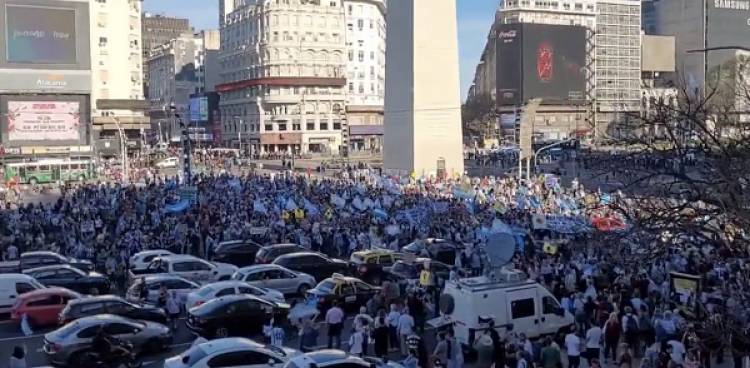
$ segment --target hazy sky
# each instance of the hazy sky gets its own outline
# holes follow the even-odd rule
[[[494,17],[494,12],[499,0],[457,0],[458,14],[458,35],[460,54],[461,82],[461,95],[465,96],[466,92],[472,81],[473,73],[485,44],[487,33]],[[146,11],[168,15],[188,18],[196,29],[203,29],[218,28],[218,0],[144,0],[144,7]]]

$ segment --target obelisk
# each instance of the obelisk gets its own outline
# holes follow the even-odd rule
[[[450,176],[464,173],[462,138],[459,67],[456,10],[455,0],[396,0],[388,2],[387,29],[384,145],[384,167],[387,173],[405,175],[425,176],[443,174]]]

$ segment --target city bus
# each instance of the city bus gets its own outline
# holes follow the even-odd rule
[[[22,184],[53,183],[59,181],[82,181],[96,177],[96,170],[94,161],[87,159],[43,159],[35,161],[11,163],[5,163],[5,181],[8,182],[18,179],[17,183]]]

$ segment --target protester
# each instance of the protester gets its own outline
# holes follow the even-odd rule
[[[334,303],[334,304],[327,312],[325,317],[325,321],[328,327],[328,348],[340,348],[341,342],[341,336],[343,328],[344,314],[343,310],[338,306],[338,303]]]

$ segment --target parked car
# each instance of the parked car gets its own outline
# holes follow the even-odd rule
[[[346,274],[349,270],[349,266],[347,262],[339,259],[334,259],[322,254],[313,252],[298,252],[284,255],[279,257],[273,261],[273,264],[279,265],[295,271],[303,272],[312,276],[317,280],[322,280],[330,276],[335,273]]]
[[[119,296],[109,295],[105,295],[71,300],[65,308],[59,313],[59,324],[62,325],[78,319],[101,314],[108,314],[115,315],[137,320],[146,320],[154,322],[163,323],[167,323],[167,317],[165,311],[161,308],[133,303],[127,301]]]
[[[24,273],[34,278],[45,286],[55,286],[64,287],[77,292],[88,294],[104,294],[109,293],[110,283],[107,277],[97,272],[87,272],[68,265],[54,265],[25,270]]]
[[[386,249],[373,249],[361,251],[353,252],[349,261],[353,275],[365,281],[379,286],[384,277],[385,272],[397,261],[407,258],[406,254],[394,252]]]
[[[172,339],[172,334],[169,328],[159,323],[144,321],[138,321],[118,316],[105,314],[79,319],[45,335],[43,349],[49,362],[55,365],[63,365],[83,368],[82,362],[85,353],[91,351],[93,339],[101,327],[106,333],[117,339],[131,343],[136,351],[140,353],[147,352],[159,352],[169,345]]]
[[[411,261],[406,260],[398,261],[391,267],[386,272],[385,278],[400,284],[411,283],[417,284],[420,274],[424,267],[425,262],[429,262],[431,270],[437,274],[439,280],[445,280],[449,279],[451,267],[441,262],[427,258],[417,258]]]
[[[412,254],[418,257],[427,257],[450,265],[455,264],[455,260],[459,253],[463,248],[449,240],[441,239],[429,238],[427,239],[415,241],[407,245],[402,248],[403,252]]]
[[[273,318],[277,321],[284,321],[289,309],[289,304],[271,302],[251,295],[241,294],[239,295],[230,295],[213,299],[197,307],[190,309],[188,313],[187,326],[195,334],[208,338],[220,338],[232,336],[248,336],[262,331],[262,326],[266,324]]]
[[[234,337],[213,340],[194,346],[184,352],[165,361],[164,368],[200,368],[223,367],[244,367],[251,368],[280,367],[292,357],[299,355],[298,351],[288,348],[280,348],[270,345],[264,345],[245,338]]]
[[[200,285],[196,283],[179,276],[167,274],[155,274],[136,278],[127,291],[126,296],[127,300],[133,302],[144,302],[153,304],[157,303],[161,287],[164,286],[169,293],[175,293],[181,305],[184,305],[187,299],[187,294],[200,288]],[[144,287],[146,290],[145,295],[145,299],[141,298]]]
[[[234,265],[223,263],[213,263],[191,255],[171,255],[173,256],[158,257],[154,258],[147,268],[142,270],[129,270],[130,279],[133,280],[141,276],[152,274],[170,274],[180,276],[186,279],[200,284],[213,282],[217,281],[228,280],[237,269]]]
[[[92,262],[63,256],[57,253],[46,251],[34,251],[22,253],[19,260],[12,261],[0,262],[0,273],[20,273],[25,270],[46,266],[55,265],[70,265],[84,271],[91,271],[95,268]]]
[[[324,311],[331,307],[334,302],[338,302],[343,309],[350,311],[356,311],[381,290],[380,288],[368,284],[356,278],[335,274],[335,275],[320,282],[315,288],[308,290],[308,297],[316,298],[318,302],[318,309]]]
[[[146,269],[153,259],[159,257],[163,257],[173,255],[175,254],[170,251],[166,250],[145,250],[137,253],[130,257],[129,264],[131,269],[140,270]]]
[[[240,280],[259,287],[276,290],[286,295],[290,295],[295,294],[304,296],[306,291],[313,287],[316,283],[315,279],[311,276],[301,272],[293,271],[281,266],[274,264],[257,265],[241,268],[231,278],[235,280]]]
[[[175,168],[179,165],[179,161],[177,157],[168,157],[156,163],[155,166],[158,168]]]
[[[281,292],[251,285],[243,281],[231,280],[229,281],[222,281],[205,285],[199,289],[188,294],[186,304],[188,309],[198,306],[212,299],[228,295],[244,294],[257,296],[262,299],[281,303],[285,302],[284,296]]]
[[[29,275],[15,273],[17,274],[0,274],[0,313],[6,317],[8,316],[19,295],[36,290],[45,288],[46,287]]]
[[[269,264],[273,262],[277,257],[287,254],[298,252],[304,252],[307,250],[300,245],[288,243],[286,244],[280,244],[268,245],[260,248],[260,249],[256,255],[255,264]]]
[[[257,253],[261,247],[261,245],[251,240],[236,240],[218,243],[214,248],[210,259],[215,262],[221,262],[231,264],[240,267],[248,266],[254,264]]]
[[[368,358],[362,358],[352,355],[340,350],[329,350],[320,350],[292,357],[283,368],[375,368],[392,368],[403,367],[399,364],[395,363],[384,363]]]
[[[57,325],[60,312],[64,309],[69,301],[81,298],[81,294],[65,288],[54,287],[56,288],[47,288],[31,291],[20,295],[11,310],[11,319],[19,323],[25,314],[28,322],[32,327],[42,327],[46,326]]]

